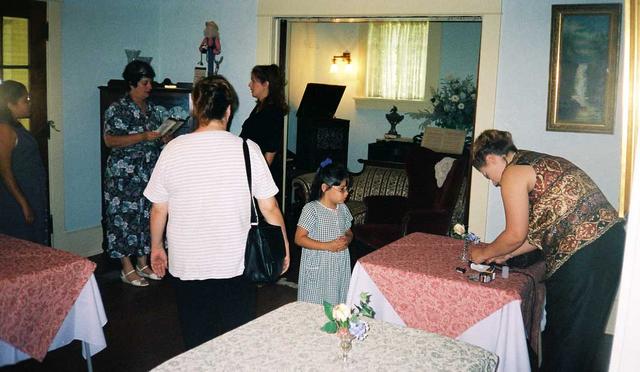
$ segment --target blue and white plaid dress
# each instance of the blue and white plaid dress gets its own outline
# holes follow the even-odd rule
[[[351,272],[349,250],[347,249],[337,252],[309,249],[302,247],[302,251],[299,278],[298,300],[306,302],[321,304],[323,300],[335,305],[346,301]],[[316,241],[327,242],[344,235],[346,231],[350,229],[352,224],[352,216],[345,204],[339,204],[335,210],[326,207],[318,201],[313,201],[305,204],[297,225],[309,232],[308,237]]]

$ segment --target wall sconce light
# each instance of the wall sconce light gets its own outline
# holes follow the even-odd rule
[[[330,68],[330,72],[333,73],[337,73],[340,69],[338,63],[347,65],[344,67],[345,72],[350,72],[352,71],[351,60],[351,56],[350,52],[346,51],[341,54],[343,55],[333,56],[332,59],[332,63]]]

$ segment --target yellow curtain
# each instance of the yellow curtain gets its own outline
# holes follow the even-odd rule
[[[625,0],[624,13],[625,13],[624,30],[625,50],[623,63],[624,67],[623,94],[623,142],[622,167],[622,176],[620,196],[620,216],[628,215],[631,189],[631,183],[634,166],[633,162],[638,138],[638,131],[640,127],[640,56],[638,52],[640,45],[640,32],[639,28],[640,12],[638,0]]]

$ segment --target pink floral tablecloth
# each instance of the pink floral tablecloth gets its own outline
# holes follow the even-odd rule
[[[360,259],[360,263],[406,325],[410,327],[417,328],[455,338],[473,325],[514,300],[520,300],[525,325],[533,350],[538,350],[538,336],[544,296],[544,286],[541,282],[544,274],[544,263],[536,264],[520,273],[511,272],[508,279],[502,279],[498,272],[496,280],[489,283],[472,282],[468,277],[472,271],[468,267],[465,274],[456,272],[455,268],[465,266],[460,259],[463,241],[446,237],[415,232]]]
[[[0,339],[12,345],[40,361],[44,359],[48,349],[60,326],[95,268],[95,263],[74,254],[0,234]]]

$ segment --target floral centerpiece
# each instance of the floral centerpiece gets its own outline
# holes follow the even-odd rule
[[[359,318],[362,316],[372,318],[375,316],[375,312],[369,304],[371,295],[363,291],[360,295],[360,304],[351,308],[345,304],[341,304],[333,305],[323,300],[324,312],[328,319],[321,329],[326,332],[332,334],[337,334],[341,341],[340,346],[342,353],[342,359],[346,361],[348,353],[351,348],[351,342],[354,338],[362,342],[366,337],[369,330],[369,324]]]
[[[468,261],[468,246],[471,242],[471,244],[478,244],[480,241],[480,237],[475,234],[471,232],[467,232],[465,226],[459,223],[458,223],[453,226],[451,233],[451,236],[455,238],[462,239],[464,240],[463,250],[461,255],[461,259],[464,263]]]
[[[432,89],[432,97],[430,101],[432,104],[432,109],[409,114],[413,119],[425,119],[419,126],[423,129],[430,124],[437,127],[460,130],[464,130],[468,138],[471,138],[473,134],[472,130],[473,126],[476,104],[476,97],[477,91],[472,76],[468,76],[463,79],[449,77],[442,80],[440,88],[437,90]]]

